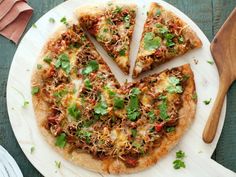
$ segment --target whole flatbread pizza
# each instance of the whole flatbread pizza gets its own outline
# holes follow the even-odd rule
[[[96,172],[117,174],[120,173],[131,173],[141,171],[155,164],[158,160],[169,152],[178,142],[194,119],[196,107],[196,94],[195,89],[194,76],[189,64],[162,71],[164,72],[154,74],[137,81],[121,84],[117,81],[114,75],[97,51],[85,32],[86,28],[79,24],[68,25],[66,29],[56,32],[54,36],[47,42],[40,56],[32,78],[32,83],[33,105],[39,127],[46,140],[61,154],[67,159],[75,164]],[[122,12],[123,7],[127,9],[127,6],[117,5],[113,10],[117,10],[117,8]]]

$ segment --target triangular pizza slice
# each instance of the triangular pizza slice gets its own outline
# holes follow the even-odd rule
[[[114,60],[120,68],[125,74],[128,74],[130,66],[129,57],[130,45],[134,29],[136,13],[136,5],[130,4],[116,4],[110,3],[110,4],[98,6],[88,6],[79,8],[76,12],[76,14],[79,18],[79,22],[83,28],[96,38],[97,41],[102,45],[105,50]]]
[[[133,73],[133,77],[135,78],[145,71],[152,69],[152,68],[168,61],[176,57],[184,54],[192,49],[201,47],[202,43],[194,31],[182,20],[173,13],[165,9],[157,3],[152,3],[147,15],[147,18],[145,23],[137,59],[135,65]]]

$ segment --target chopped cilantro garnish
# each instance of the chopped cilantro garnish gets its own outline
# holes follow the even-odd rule
[[[156,16],[160,16],[161,14],[161,10],[159,8],[156,12]]]
[[[212,65],[214,64],[214,61],[207,60],[209,61],[206,62]]]
[[[55,19],[51,17],[49,19],[50,24],[51,23],[55,23]]]
[[[60,135],[56,137],[56,141],[55,145],[61,148],[64,148],[67,142],[66,139],[66,134],[65,133],[61,133]]]
[[[203,101],[205,105],[209,105],[212,99],[210,98],[209,100],[205,100]]]
[[[108,107],[106,103],[107,102],[101,101],[95,106],[94,110],[96,114],[101,115],[106,115],[107,113],[107,109]]]
[[[79,109],[77,107],[75,102],[74,104],[70,105],[68,109],[68,111],[69,115],[76,119],[77,121],[78,119],[81,115],[81,113]]]
[[[138,89],[140,88],[133,88],[130,93],[133,97],[134,96],[140,94],[142,92]]]
[[[137,129],[131,129],[131,133],[132,137],[136,137],[137,135]]]
[[[121,56],[125,56],[126,52],[126,49],[121,49],[119,52],[120,57]]]
[[[155,115],[153,110],[149,112],[148,111],[148,115],[149,117],[151,122],[154,122],[156,119],[156,115]]]
[[[173,77],[169,77],[169,84],[170,84],[166,89],[168,92],[173,94],[174,93],[182,93],[183,91],[182,86],[178,85],[180,84],[180,79],[176,77],[172,76]]]
[[[175,127],[167,127],[166,130],[166,132],[169,132],[167,133],[175,131]]]
[[[55,67],[58,68],[56,69],[61,68],[68,74],[70,73],[70,63],[69,56],[67,54],[63,53],[64,54],[59,55],[57,60],[55,64]]]
[[[77,132],[77,136],[81,138],[85,139],[86,143],[90,143],[90,141],[91,133],[85,130],[78,130]]]
[[[183,159],[185,157],[185,153],[182,151],[180,150],[176,152],[176,158]]]
[[[124,106],[124,100],[123,99],[119,97],[115,97],[114,100],[114,105],[115,109],[122,109]]]
[[[53,96],[56,98],[56,102],[60,102],[63,97],[68,93],[68,90],[64,89],[65,90],[59,90],[61,91],[54,92]]]
[[[37,26],[35,23],[33,24],[32,25],[33,28],[37,28]]]
[[[117,14],[121,12],[122,11],[122,7],[116,6],[115,11],[114,9],[114,14]]]
[[[83,75],[87,75],[94,71],[97,71],[99,69],[99,65],[97,61],[96,60],[92,60],[90,61],[89,61],[87,66],[85,66],[87,67],[83,69],[82,72]]]
[[[167,100],[163,100],[162,102],[158,107],[160,111],[160,117],[162,120],[166,120],[170,117],[169,116],[167,112],[167,107],[168,109],[167,104]]]
[[[55,165],[59,170],[61,167],[61,162],[59,161],[55,161]]]
[[[181,37],[178,37],[178,41],[180,44],[184,43],[184,39],[183,36],[179,36]]]
[[[184,167],[186,167],[184,162],[182,160],[178,159],[173,162],[174,167],[173,165],[174,169],[186,168]]]
[[[37,69],[40,69],[38,70],[42,69],[42,65],[41,64],[37,64]]]
[[[116,96],[116,93],[110,89],[110,88],[107,84],[104,88],[108,93],[110,97],[112,97]]]
[[[130,15],[128,15],[124,17],[125,27],[128,28],[130,27]]]
[[[40,90],[39,87],[35,86],[33,88],[32,86],[31,94],[34,95],[38,93],[39,93]]]
[[[150,50],[154,50],[160,47],[161,42],[161,38],[157,36],[155,37],[154,33],[150,32],[149,32],[145,34],[144,39],[144,49],[149,51]]]
[[[67,26],[69,26],[69,22],[68,24],[66,17],[62,17],[60,21],[62,23]]]
[[[53,61],[52,60],[49,56],[47,56],[42,60],[45,62],[49,64]]]
[[[181,151],[176,152],[176,159],[173,163],[174,167],[173,165],[174,169],[186,168],[184,167],[186,167],[184,161],[183,160],[185,157],[185,153],[184,152],[180,150]]]
[[[158,99],[161,100],[166,100],[167,98],[167,96],[165,95],[161,95],[163,94],[159,95]]]
[[[30,154],[33,154],[35,150],[35,147],[33,145],[30,149]]]
[[[175,44],[172,40],[174,37],[174,35],[170,33],[165,34],[164,36],[166,40],[166,45],[167,47],[171,47],[175,46]]]
[[[109,29],[105,28],[103,30],[104,33],[108,32],[108,30]]]
[[[160,30],[159,28],[159,33],[163,35],[164,34],[168,33],[168,29],[164,27],[161,26]]]
[[[29,105],[29,101],[24,100],[23,107],[24,108],[25,108]]]
[[[92,85],[89,79],[87,77],[84,81],[84,83],[87,90],[88,88],[88,90],[92,89]]]
[[[13,87],[13,88],[23,99],[23,103],[22,107],[25,108],[29,105],[29,101],[27,101],[23,93],[17,89]]]
[[[136,121],[139,116],[140,116],[139,105],[138,94],[140,94],[141,93],[139,89],[137,88],[133,88],[130,93],[130,99],[129,103],[127,107],[127,115],[128,119],[132,121]]]

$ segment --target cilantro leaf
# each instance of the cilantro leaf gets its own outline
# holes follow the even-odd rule
[[[90,143],[90,141],[91,133],[85,130],[78,130],[77,132],[77,136],[80,138],[85,139],[86,143]]]
[[[137,135],[137,129],[131,129],[131,133],[132,137],[136,137]]]
[[[138,96],[137,96],[140,92],[140,90],[136,88],[133,88],[131,92],[130,99],[127,109],[127,115],[128,119],[132,121],[136,121],[137,119],[140,115],[139,107],[139,103]]]
[[[184,152],[180,150],[176,152],[176,159],[173,163],[174,167],[173,165],[174,169],[186,168],[184,167],[186,167],[184,161],[182,160],[186,157]]]
[[[130,93],[132,96],[135,96],[141,93],[140,89],[138,88],[133,88]]]
[[[130,27],[130,15],[128,15],[124,17],[125,27],[128,28]]]
[[[64,54],[59,55],[57,60],[55,64],[55,67],[58,68],[56,69],[61,68],[68,74],[70,73],[70,63],[69,56],[67,54],[63,53]]]
[[[167,127],[166,130],[166,132],[169,132],[167,133],[175,131],[175,127]]]
[[[62,23],[67,26],[69,26],[69,22],[68,24],[66,17],[62,17],[60,21]]]
[[[49,56],[45,56],[47,57],[44,57],[43,61],[49,64],[53,61],[52,60]]]
[[[33,145],[30,149],[30,154],[33,154],[35,150],[35,147]]]
[[[156,115],[155,115],[153,110],[149,112],[148,111],[148,115],[149,117],[151,122],[153,123],[156,119]]]
[[[89,79],[87,77],[84,81],[84,82],[86,89],[91,90],[93,88],[91,83]]]
[[[55,145],[61,148],[64,148],[67,142],[66,138],[66,134],[65,133],[61,133],[60,135],[56,137],[56,141]]]
[[[38,70],[42,69],[42,65],[41,64],[37,64],[37,68]]]
[[[121,56],[125,56],[126,52],[126,49],[121,49],[119,52],[120,57]]]
[[[168,109],[167,105],[167,101],[165,100],[162,101],[162,102],[158,107],[160,111],[160,117],[162,120],[166,120],[170,117],[169,116],[167,112],[167,107]]]
[[[31,94],[34,95],[38,93],[39,93],[40,89],[38,88],[40,87],[34,86],[31,91]]]
[[[53,93],[53,95],[56,99],[56,102],[60,102],[63,97],[68,93],[68,90],[64,89],[63,90],[59,90],[59,91]]]
[[[59,170],[61,167],[61,162],[59,161],[55,161],[55,165]]]
[[[79,109],[77,107],[75,102],[74,104],[70,105],[68,109],[68,111],[69,115],[70,115],[77,120],[78,120],[78,119],[81,115],[81,113]]]
[[[172,40],[174,37],[174,35],[170,33],[168,33],[164,35],[164,37],[166,40],[166,45],[167,47],[171,47],[175,46],[175,44]]]
[[[205,100],[203,101],[205,105],[209,105],[212,99],[211,97],[209,100]]]
[[[107,114],[107,110],[108,106],[107,105],[104,101],[99,102],[95,107],[94,110],[96,114],[101,115],[106,115]]]
[[[87,67],[83,69],[82,72],[83,75],[87,75],[94,71],[97,71],[99,69],[99,65],[97,61],[96,60],[92,60],[90,61],[89,61],[87,66],[85,66]]]
[[[24,100],[23,107],[24,108],[25,108],[29,105],[29,101]]]
[[[176,158],[181,159],[183,159],[185,157],[185,153],[182,151],[180,150],[176,152]]]
[[[173,165],[174,169],[186,168],[184,167],[186,167],[184,162],[182,160],[178,159],[173,162],[174,167]]]
[[[180,44],[184,43],[184,39],[183,36],[179,36],[181,37],[178,37],[178,41]]]
[[[207,60],[209,61],[206,62],[212,65],[214,65],[214,61]]]
[[[115,109],[122,109],[124,106],[124,100],[123,99],[119,97],[115,97],[114,100],[114,105]]]
[[[182,86],[178,85],[180,84],[180,79],[179,79],[176,77],[173,76],[169,78],[169,84],[170,84],[166,89],[168,92],[173,94],[174,93],[182,93],[183,91]]]
[[[144,49],[150,51],[150,50],[154,50],[160,47],[161,42],[161,38],[157,36],[153,35],[155,34],[151,32],[149,32],[145,34],[144,39]]]

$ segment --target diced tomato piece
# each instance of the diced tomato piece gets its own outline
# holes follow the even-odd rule
[[[130,157],[127,157],[125,160],[126,165],[129,167],[136,167],[138,164],[138,160],[134,158]]]
[[[156,124],[155,126],[155,130],[158,132],[160,132],[162,129],[164,125],[163,123],[159,124]]]

